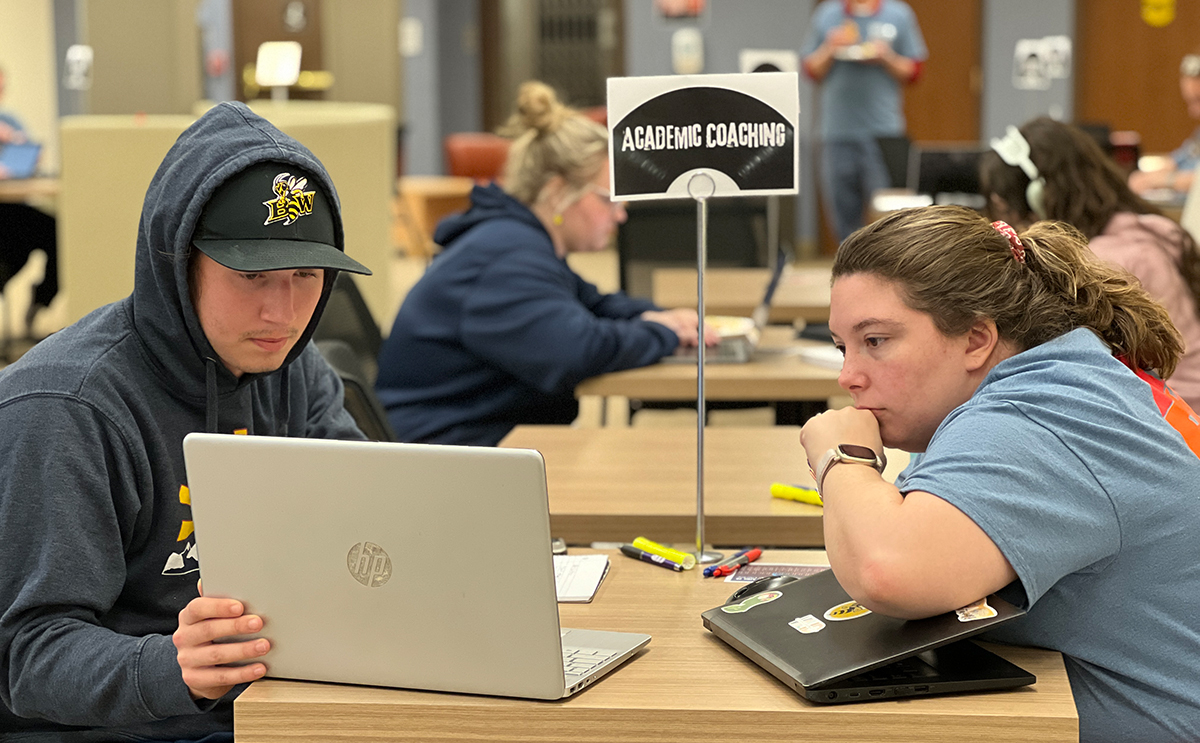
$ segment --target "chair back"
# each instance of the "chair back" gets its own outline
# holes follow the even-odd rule
[[[607,105],[599,105],[580,110],[584,116],[601,125],[607,127]]]
[[[890,188],[900,189],[908,187],[911,150],[911,142],[905,135],[896,136],[881,136],[876,138],[888,175]]]
[[[368,386],[373,386],[377,374],[378,358],[382,345],[382,336],[380,328],[370,311],[350,274],[341,271],[337,277],[322,316],[313,335],[313,341],[339,340],[349,346],[359,359],[358,365]]]
[[[511,142],[507,138],[487,132],[462,132],[445,135],[444,142],[447,175],[471,177],[481,184],[500,179],[502,175]]]
[[[372,384],[367,383],[358,355],[350,345],[339,339],[327,339],[316,342],[317,348],[342,381],[344,389],[344,406],[354,419],[360,430],[370,439],[376,441],[397,441],[396,436],[388,421],[386,412],[373,390]]]

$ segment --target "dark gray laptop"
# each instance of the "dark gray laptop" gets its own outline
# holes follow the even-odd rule
[[[872,613],[854,603],[838,583],[830,569],[798,581],[702,613],[705,627],[810,701],[824,703],[844,703],[912,696],[1012,688],[1035,683],[1035,676],[966,638],[1022,616],[1024,611],[993,595],[986,598],[986,605],[919,620],[903,620]]]

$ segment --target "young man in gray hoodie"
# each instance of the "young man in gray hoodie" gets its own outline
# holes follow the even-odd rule
[[[43,341],[0,375],[0,617],[0,739],[16,733],[21,741],[232,740],[232,701],[243,684],[263,675],[268,640],[214,645],[215,638],[261,629],[261,618],[245,614],[239,601],[200,597],[198,552],[191,517],[181,440],[193,431],[331,438],[363,438],[342,404],[342,384],[309,341],[338,270],[370,273],[346,254],[337,195],[327,173],[312,153],[240,104],[219,104],[184,132],[163,161],[146,194],[138,235],[133,293]]]

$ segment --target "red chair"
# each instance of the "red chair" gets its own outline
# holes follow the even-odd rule
[[[501,179],[511,140],[495,134],[483,132],[461,132],[445,135],[444,146],[446,169],[448,175],[470,177],[481,183]]]
[[[600,105],[583,109],[580,113],[603,126],[607,127],[607,105]]]

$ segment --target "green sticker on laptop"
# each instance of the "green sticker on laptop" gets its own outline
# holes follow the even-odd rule
[[[721,607],[721,611],[732,614],[743,613],[756,606],[774,601],[783,595],[781,591],[768,591],[753,595],[737,603]]]

